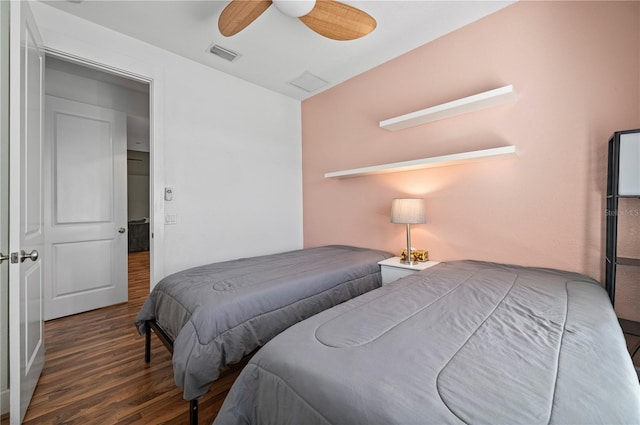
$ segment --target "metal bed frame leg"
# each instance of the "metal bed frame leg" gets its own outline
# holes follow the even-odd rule
[[[153,320],[147,320],[144,322],[145,338],[145,362],[150,364],[151,358],[151,331],[153,330],[161,341],[163,343],[170,353],[173,353],[173,339]],[[189,425],[198,425],[198,403],[197,399],[189,400]]]
[[[198,423],[198,401],[199,400],[195,399],[194,400],[190,400],[190,404],[189,423],[191,425],[197,425]]]
[[[144,323],[145,335],[145,361],[146,363],[150,363],[151,359],[151,327],[149,321],[145,321]]]

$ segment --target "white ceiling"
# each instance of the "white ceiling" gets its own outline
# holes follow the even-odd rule
[[[493,0],[453,1],[393,0],[353,0],[344,2],[365,11],[377,20],[377,28],[367,36],[354,41],[334,41],[316,34],[297,19],[285,16],[273,5],[247,28],[236,35],[228,38],[221,35],[217,27],[218,16],[229,1],[209,0],[191,1],[185,0],[163,1],[76,0],[72,1],[46,1],[50,5],[232,75],[295,99],[303,100],[426,43],[494,12],[514,2]],[[305,73],[309,72],[329,82],[326,86],[310,94],[288,83]],[[241,56],[231,63],[207,52],[213,43],[239,53]]]

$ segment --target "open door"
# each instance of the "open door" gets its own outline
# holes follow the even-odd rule
[[[10,6],[10,37],[9,55],[10,69],[9,94],[10,110],[9,133],[9,234],[10,265],[9,270],[9,310],[10,424],[21,424],[44,364],[43,301],[43,273],[42,260],[37,254],[42,251],[44,238],[43,215],[42,144],[44,49],[33,17],[26,2],[11,1]]]
[[[0,1],[0,416],[9,413],[8,352],[8,279],[9,273],[8,248],[9,244],[8,237],[8,186],[8,135],[9,104],[8,106],[9,69],[8,65],[9,61],[9,3]]]

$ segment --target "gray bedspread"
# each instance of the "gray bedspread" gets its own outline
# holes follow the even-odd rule
[[[144,333],[144,321],[154,319],[174,339],[173,362],[175,383],[184,389],[183,395],[186,400],[196,399],[206,393],[225,366],[235,363],[288,327],[321,311],[381,286],[380,268],[377,262],[393,256],[381,251],[345,246],[327,246],[211,264],[186,270],[166,277],[152,291],[135,320],[139,333]]]
[[[386,424],[640,424],[640,387],[619,326],[604,289],[590,278],[574,273],[468,261],[441,264],[409,276],[326,311],[288,329],[262,348],[244,369],[230,391],[214,424],[219,425],[246,424]]]

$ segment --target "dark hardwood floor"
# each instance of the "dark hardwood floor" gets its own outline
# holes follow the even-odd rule
[[[152,339],[152,360],[150,364],[144,363],[144,338],[137,333],[133,321],[149,291],[149,256],[147,252],[129,254],[129,302],[51,321],[45,322],[45,367],[24,421],[26,425],[41,424],[87,425],[92,424],[188,424],[188,402],[183,400],[181,390],[174,385],[170,354],[154,335]],[[217,381],[211,391],[199,400],[199,424],[211,424],[240,368],[236,367]]]

